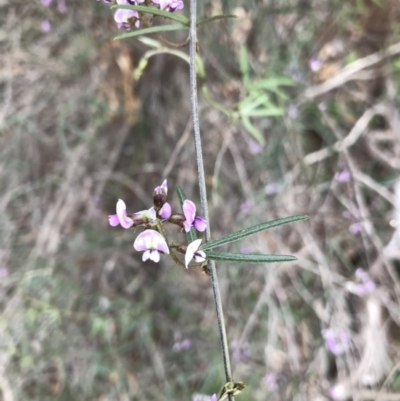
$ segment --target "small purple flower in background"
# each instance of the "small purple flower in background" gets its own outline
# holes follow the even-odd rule
[[[325,341],[325,347],[333,354],[337,356],[344,354],[350,347],[350,340],[351,338],[349,334],[345,332],[339,332],[341,333],[336,332],[331,328],[322,330],[322,335]]]
[[[41,23],[41,30],[43,33],[47,33],[51,31],[51,24],[49,20],[43,20]]]
[[[350,181],[351,175],[350,177],[350,172],[346,169],[345,169],[340,172],[337,172],[334,177],[335,180],[342,183],[346,183]]]
[[[196,216],[196,208],[195,204],[191,201],[189,200],[185,200],[182,207],[185,218],[186,219],[183,224],[184,224],[184,228],[186,232],[190,231],[191,227],[195,227],[198,231],[202,232],[206,230],[207,226],[207,221],[203,218],[199,216]]]
[[[272,195],[276,194],[280,191],[281,187],[281,186],[279,183],[275,182],[270,182],[272,183],[268,183],[264,188],[264,190],[267,195]]]
[[[157,263],[160,259],[160,252],[164,253],[169,254],[169,249],[167,244],[165,240],[162,235],[158,232],[154,230],[148,229],[141,233],[136,239],[133,246],[136,251],[145,251],[141,260],[145,261],[149,259]]]
[[[342,216],[347,219],[349,219],[353,216],[352,215],[348,210],[346,210],[342,212]]]
[[[204,252],[199,250],[200,245],[202,240],[201,239],[197,239],[188,245],[185,255],[185,265],[187,269],[190,262],[194,257],[196,263],[200,263],[205,261],[206,260],[206,256]]]
[[[172,351],[175,352],[179,352],[188,350],[191,346],[191,340],[189,339],[182,339],[184,340],[175,342],[172,348]]]
[[[265,376],[263,381],[269,392],[276,392],[279,390],[279,386],[278,382],[277,375],[273,373],[270,373]]]
[[[231,342],[231,348],[233,352],[233,359],[239,362],[248,363],[251,357],[250,353],[249,344],[247,343],[242,343],[237,340],[235,340]]]
[[[244,201],[240,204],[240,212],[243,213],[247,213],[251,210],[253,206],[253,202],[248,200]]]
[[[342,384],[337,384],[329,389],[328,392],[329,397],[334,400],[339,401],[343,401],[349,398],[349,393]]]
[[[65,0],[58,0],[57,8],[60,13],[66,13],[67,9],[66,3]]]
[[[351,281],[346,283],[346,287],[348,291],[358,296],[362,296],[367,295],[373,292],[376,288],[376,284],[371,278],[369,274],[362,268],[358,268],[355,273],[356,282]]]
[[[4,278],[8,276],[9,276],[9,272],[7,268],[6,267],[2,267],[1,269],[0,267],[0,278]]]
[[[262,152],[263,148],[260,144],[260,143],[252,139],[250,139],[248,143],[249,152],[254,155]]]
[[[183,1],[179,0],[152,0],[153,2],[154,3],[159,5],[160,6],[160,10],[165,10],[170,12],[174,12],[174,11],[183,9],[184,5]]]
[[[41,4],[46,7],[49,7],[51,5],[52,1],[53,0],[40,0]]]
[[[322,63],[318,58],[314,57],[311,57],[308,62],[310,69],[314,72],[318,72],[322,67]]]
[[[133,226],[133,222],[132,218],[128,217],[126,213],[126,206],[125,202],[121,199],[119,199],[116,206],[116,214],[108,216],[109,224],[112,226],[116,226],[120,225],[124,228],[127,229]]]
[[[350,225],[349,229],[350,233],[352,233],[354,235],[360,234],[362,231],[362,227],[361,223],[357,222]]]
[[[287,107],[286,112],[289,118],[294,119],[299,116],[299,111],[297,106],[293,104],[291,104]]]

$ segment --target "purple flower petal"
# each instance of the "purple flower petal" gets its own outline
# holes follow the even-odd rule
[[[118,216],[115,214],[113,215],[109,215],[108,218],[109,224],[114,227],[119,225],[120,224]]]
[[[41,30],[43,33],[47,33],[51,31],[51,24],[49,20],[43,20],[41,24]]]
[[[168,192],[167,179],[165,179],[162,184],[154,189],[154,191],[155,193],[160,195],[164,193],[165,193],[166,196]]]
[[[121,29],[121,28],[130,29],[129,22],[129,20],[133,18],[137,19],[137,22],[136,20],[135,25],[136,27],[138,20],[140,25],[139,15],[136,11],[132,10],[121,9],[117,9],[114,15],[114,19],[117,24],[118,28]],[[120,3],[123,4],[127,4],[125,3]]]
[[[200,232],[204,232],[206,230],[207,226],[207,220],[202,217],[198,216],[196,216],[193,225],[194,223],[194,227]]]
[[[159,216],[160,215],[162,219],[167,219],[171,216],[172,212],[172,209],[169,203],[168,202],[164,204],[159,212]]]
[[[116,210],[119,221],[122,227],[126,229],[130,228],[133,224],[133,220],[129,217],[127,216],[126,211],[126,205],[123,200],[119,199],[117,203]]]
[[[182,207],[184,215],[186,219],[184,223],[184,228],[186,232],[189,232],[192,226],[195,219],[196,212],[196,208],[195,204],[191,201],[189,200],[185,200]]]

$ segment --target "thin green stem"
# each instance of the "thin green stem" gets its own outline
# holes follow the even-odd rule
[[[209,223],[205,233],[205,242],[209,241],[211,237],[206,188],[204,167],[200,132],[198,111],[197,88],[196,54],[197,48],[197,33],[196,28],[197,4],[197,0],[190,0],[190,42],[189,46],[190,52],[190,96],[193,125],[195,149],[198,173],[200,198],[202,213],[205,218]],[[226,381],[231,383],[232,377],[228,343],[224,319],[222,303],[215,264],[212,260],[208,260],[208,267],[211,274],[211,279],[217,316],[218,324],[222,346],[223,359]],[[228,395],[228,400],[234,400],[233,396]]]

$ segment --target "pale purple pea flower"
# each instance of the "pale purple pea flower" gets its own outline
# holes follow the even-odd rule
[[[354,294],[358,296],[362,296],[367,295],[375,291],[376,287],[376,283],[372,280],[367,272],[363,268],[358,268],[355,273],[356,282],[349,281],[346,285],[347,290]]]
[[[184,224],[184,228],[186,232],[190,231],[191,227],[195,227],[198,231],[202,232],[206,230],[207,226],[207,219],[206,221],[203,217],[197,216],[196,215],[196,208],[195,204],[191,201],[189,200],[185,200],[182,207],[185,218],[186,219],[183,224]]]
[[[342,170],[344,171],[338,172],[336,173],[334,177],[336,181],[343,183],[346,183],[350,181],[351,175],[350,177],[350,172],[346,169]]]
[[[165,240],[159,232],[149,229],[142,232],[136,239],[133,246],[136,251],[144,251],[143,255],[142,260],[145,261],[149,259],[157,263],[160,259],[160,252],[164,253],[169,254],[169,249],[167,244]]]
[[[185,255],[185,267],[188,268],[188,266],[192,259],[194,258],[196,263],[200,263],[205,261],[206,260],[206,256],[204,252],[204,251],[199,250],[200,245],[202,240],[201,239],[197,239],[188,245]]]
[[[264,190],[267,195],[272,195],[276,194],[280,191],[281,187],[281,185],[277,182],[270,182],[272,183],[268,183],[265,187]]]
[[[49,7],[51,5],[52,1],[53,0],[40,0],[41,4],[46,7]]]
[[[169,203],[167,201],[162,207],[159,212],[159,216],[160,215],[162,219],[167,219],[171,216],[172,212],[172,209]]]
[[[354,235],[360,234],[362,231],[362,227],[361,223],[357,222],[350,225],[349,229],[350,233],[352,233]]]
[[[329,328],[322,330],[322,335],[325,341],[325,347],[333,354],[337,356],[344,354],[348,350],[350,346],[350,335],[345,332],[336,333],[332,328]]]
[[[159,5],[160,6],[160,10],[165,10],[171,12],[172,12],[183,9],[184,5],[183,1],[179,0],[152,0],[153,2],[154,3]]]
[[[254,140],[250,139],[248,144],[249,152],[254,155],[261,153],[263,151],[263,147],[260,144],[260,143]]]
[[[175,352],[179,352],[188,350],[191,346],[191,340],[189,339],[184,339],[181,341],[175,342],[172,348],[172,351]]]
[[[119,29],[123,28],[127,30],[131,30],[131,21],[133,21],[136,28],[140,28],[140,21],[138,12],[131,10],[121,9],[117,9],[114,15],[114,19]],[[134,3],[130,0],[117,0],[117,4],[122,5],[136,4],[136,0]],[[145,0],[139,0],[140,3]]]
[[[264,383],[269,391],[272,392],[276,392],[279,390],[279,386],[278,382],[277,375],[273,373],[269,373],[271,374],[267,374],[264,378]]]
[[[322,63],[318,58],[314,57],[311,57],[308,62],[310,69],[314,72],[318,72],[322,67]]]
[[[133,222],[132,218],[128,217],[126,213],[126,206],[125,202],[121,199],[119,199],[116,206],[116,214],[108,216],[109,224],[112,226],[116,226],[120,225],[124,228],[127,229],[133,226]]]
[[[47,33],[51,31],[51,24],[49,20],[43,20],[41,23],[41,30],[43,33]]]
[[[134,24],[136,28],[140,28],[140,22],[139,15],[136,11],[132,10],[121,9],[117,9],[114,15],[114,19],[119,29],[123,28],[126,30],[131,30],[130,21],[135,21]]]

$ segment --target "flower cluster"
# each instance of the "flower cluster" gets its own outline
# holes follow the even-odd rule
[[[137,212],[131,215],[127,215],[127,208],[125,202],[121,199],[118,200],[116,206],[116,213],[108,216],[109,225],[115,227],[119,225],[125,229],[134,228],[140,226],[144,226],[145,230],[139,234],[134,242],[133,246],[136,251],[143,252],[142,261],[151,260],[158,263],[162,254],[170,254],[172,249],[185,254],[185,267],[187,268],[193,258],[197,264],[206,261],[206,256],[204,252],[199,249],[202,240],[198,239],[187,245],[169,245],[163,228],[163,224],[168,223],[174,224],[179,226],[187,232],[194,228],[201,232],[205,231],[207,227],[207,221],[202,217],[196,215],[196,206],[191,200],[185,200],[182,205],[183,213],[172,213],[171,205],[166,201],[168,192],[167,179],[153,190],[153,205],[150,209]]]
[[[123,28],[124,29],[129,31],[134,27],[139,28],[141,21],[141,17],[139,13],[135,10],[123,9],[117,9],[114,15],[114,19],[119,29]],[[153,4],[159,7],[159,9],[165,11],[172,12],[183,9],[184,5],[183,1],[179,0],[152,0]],[[139,5],[145,2],[145,0],[116,0],[117,5]],[[112,3],[112,0],[103,0],[103,2],[108,3]]]
[[[369,274],[362,268],[358,268],[355,273],[355,282],[351,281],[346,283],[346,289],[350,292],[358,296],[364,296],[369,294],[373,292],[376,288],[376,284],[371,278]]]
[[[329,328],[322,330],[322,335],[324,339],[325,343],[325,347],[333,354],[337,356],[344,354],[350,347],[350,340],[351,338],[348,332],[338,332],[332,329],[333,328]]]

